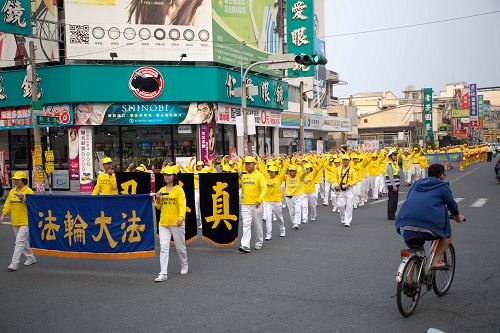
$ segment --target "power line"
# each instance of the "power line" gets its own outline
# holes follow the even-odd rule
[[[467,19],[477,17],[494,14],[500,13],[500,9],[495,11],[493,11],[475,14],[445,19],[438,20],[419,23],[407,25],[391,27],[375,29],[362,31],[345,33],[329,35],[324,36],[324,38],[339,37],[348,36],[378,32],[394,30],[401,29],[416,27],[435,24],[453,21]]]

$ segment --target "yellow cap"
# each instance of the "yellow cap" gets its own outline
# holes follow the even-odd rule
[[[288,168],[289,171],[296,171],[297,169],[298,168],[294,165],[290,165]]]
[[[140,166],[134,169],[136,170],[134,171],[139,172],[143,172],[146,170],[142,167]]]
[[[343,156],[342,154],[342,160],[350,160],[350,157],[348,155],[344,154]]]
[[[235,164],[234,163],[234,161],[233,160],[229,160],[228,164],[229,163],[231,165]]]
[[[269,171],[276,172],[278,172],[278,167],[274,165],[272,165],[269,167]]]
[[[204,166],[204,163],[201,161],[199,161],[195,164],[198,166]]]
[[[375,152],[371,154],[371,157],[377,157],[378,156],[376,152]]]
[[[334,163],[340,163],[341,161],[341,159],[339,158],[335,158],[334,161]]]
[[[307,169],[308,168],[312,169],[312,165],[309,163],[307,163],[303,166]]]
[[[112,163],[112,159],[110,157],[106,157],[102,160],[102,164],[105,164]]]
[[[244,163],[256,163],[255,159],[253,159],[255,158],[251,156],[247,156],[246,158],[245,156]]]
[[[13,179],[19,180],[22,179],[27,179],[27,177],[26,173],[21,171],[17,171],[12,178]]]
[[[161,174],[169,175],[173,175],[177,173],[176,169],[174,167],[170,166],[168,166],[164,167],[161,171]]]

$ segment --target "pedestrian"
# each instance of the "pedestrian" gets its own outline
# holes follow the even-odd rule
[[[181,268],[180,274],[184,275],[188,274],[188,263],[187,252],[185,242],[186,197],[183,189],[179,184],[179,179],[176,167],[168,166],[161,169],[161,174],[163,174],[166,185],[159,190],[155,195],[155,206],[160,212],[159,230],[160,250],[160,264],[161,270],[154,282],[161,282],[167,280],[168,274],[168,269],[170,242],[171,238],[173,237]]]
[[[305,164],[305,175],[302,181],[303,185],[303,189],[307,202],[307,213],[305,213],[305,223],[307,223],[308,217],[310,215],[311,222],[316,221],[317,213],[317,203],[318,195],[316,191],[315,182],[318,173],[322,166],[323,165],[317,165],[312,161]]]
[[[255,169],[256,162],[255,158],[251,156],[247,156],[244,160],[246,172],[248,173],[241,175],[242,198],[241,203],[242,230],[241,245],[238,250],[243,253],[250,253],[251,229],[253,227],[256,233],[254,250],[258,250],[262,249],[263,243],[263,223],[262,218],[263,212],[263,208],[262,204],[266,195],[267,189],[266,181],[263,175]]]
[[[367,167],[367,170],[369,175],[368,180],[369,178],[369,191],[371,188],[372,195],[372,199],[374,200],[378,200],[379,198],[379,177],[381,173],[381,162],[376,152],[375,152],[371,154],[371,160]]]
[[[396,220],[396,213],[398,202],[398,191],[400,184],[399,167],[397,161],[397,151],[393,150],[389,152],[389,161],[387,164],[385,174],[386,183],[388,190],[388,199],[387,214],[389,220]]]
[[[292,226],[295,230],[298,230],[301,223],[304,219],[307,219],[307,215],[302,217],[303,211],[303,201],[305,200],[305,196],[303,190],[302,180],[305,174],[302,172],[298,173],[297,166],[292,164],[288,167],[288,171],[285,177],[285,190],[286,202],[289,212],[291,220]]]
[[[112,160],[110,157],[105,157],[102,161],[104,172],[100,173],[97,180],[96,185],[91,195],[111,195],[118,194],[118,188],[115,174],[113,169]]]
[[[324,168],[325,176],[324,188],[323,205],[325,206],[329,205],[331,200],[330,195],[334,186],[334,178],[336,177],[338,166],[334,165],[334,160],[337,158],[335,154],[334,156],[330,157],[324,165],[323,168]]]
[[[269,242],[272,238],[272,227],[273,213],[278,221],[280,230],[280,237],[285,237],[286,233],[284,224],[284,220],[282,210],[282,191],[281,186],[285,176],[287,165],[283,166],[281,172],[276,165],[271,165],[268,169],[266,179],[267,188],[266,195],[264,199],[264,214],[266,222],[266,235],[265,240]]]
[[[332,184],[330,194],[330,196],[333,208],[332,207],[332,212],[334,212],[338,211],[338,198],[339,194],[338,187],[340,183],[340,181],[338,178],[338,171],[341,166],[341,159],[337,157],[334,160],[334,164],[335,168],[332,177]]]
[[[29,266],[36,263],[36,259],[30,249],[29,242],[29,236],[28,217],[26,201],[26,195],[33,194],[33,190],[27,186],[27,176],[25,172],[17,171],[12,178],[13,178],[15,187],[11,189],[5,202],[0,220],[0,224],[4,223],[5,215],[11,214],[11,223],[16,238],[14,251],[10,265],[8,266],[8,270],[12,272],[18,270],[22,254],[26,257],[24,264],[24,266]]]
[[[492,145],[487,145],[487,162],[491,162],[492,160],[493,153],[493,149]]]
[[[410,186],[411,182],[412,172],[411,173],[412,165],[412,158],[408,150],[404,150],[403,154],[401,157],[402,161],[403,173],[405,182],[405,186]]]
[[[342,166],[338,169],[338,173],[339,185],[335,189],[339,192],[337,200],[337,204],[339,211],[342,224],[346,227],[350,227],[352,221],[352,217],[354,204],[353,197],[354,195],[352,187],[356,184],[356,174],[354,170],[353,171],[349,164],[350,162],[350,157],[345,154],[342,157]]]

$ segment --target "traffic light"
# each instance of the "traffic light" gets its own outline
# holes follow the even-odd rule
[[[295,62],[302,65],[306,66],[315,65],[323,65],[327,64],[327,59],[324,57],[320,55],[315,54],[313,55],[297,55],[295,58]]]

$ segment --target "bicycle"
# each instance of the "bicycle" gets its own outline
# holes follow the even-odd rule
[[[401,262],[396,276],[397,288],[397,304],[399,312],[405,317],[411,316],[414,312],[420,298],[423,297],[431,288],[439,296],[444,296],[449,290],[453,281],[455,270],[455,251],[453,245],[450,243],[444,254],[442,260],[445,264],[445,268],[432,269],[432,264],[439,240],[436,240],[431,243],[430,249],[426,251],[425,247],[407,249],[401,250]],[[427,289],[425,293],[421,294],[421,289],[424,285]]]

